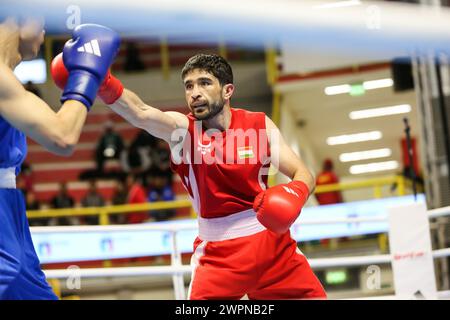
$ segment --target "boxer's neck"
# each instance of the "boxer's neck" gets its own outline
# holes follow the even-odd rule
[[[223,108],[217,115],[212,118],[207,120],[203,120],[203,126],[207,128],[208,129],[217,129],[221,131],[225,131],[226,130],[230,127],[231,121],[231,112],[229,103],[226,103]]]

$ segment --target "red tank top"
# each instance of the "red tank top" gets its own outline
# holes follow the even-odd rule
[[[270,149],[265,124],[265,114],[261,112],[252,112],[241,109],[231,108],[231,121],[229,129],[222,131],[215,129],[206,129],[190,114],[188,115],[189,123],[188,131],[181,146],[178,150],[172,148],[171,167],[180,177],[185,188],[188,192],[196,212],[203,218],[213,218],[226,216],[252,208],[254,199],[257,194],[267,188],[267,176],[270,165]]]

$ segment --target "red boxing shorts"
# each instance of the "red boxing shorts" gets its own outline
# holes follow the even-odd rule
[[[298,249],[296,241],[292,239],[289,232],[278,235],[264,228],[257,220],[253,210],[248,210],[225,217],[210,219],[199,218],[199,235],[194,243],[194,253],[191,259],[193,271],[188,295],[189,299],[220,299],[225,300],[240,299],[247,295],[249,299],[321,299],[326,298],[326,294],[320,282],[313,272],[306,258]]]

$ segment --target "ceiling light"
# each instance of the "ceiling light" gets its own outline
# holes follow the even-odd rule
[[[384,171],[397,169],[399,165],[397,161],[387,161],[385,162],[380,162],[357,165],[350,166],[350,170],[349,170],[351,174],[356,174],[371,173],[380,171]]]
[[[352,93],[352,87],[354,92],[357,88],[359,92],[364,93],[364,90],[369,90],[389,87],[393,86],[393,80],[389,78],[385,78],[387,79],[382,79],[366,81],[362,83],[346,84],[338,85],[334,86],[330,86],[326,87],[324,91],[326,95],[334,95],[346,93]]]
[[[351,86],[348,84],[344,84],[346,85],[341,85],[326,87],[325,90],[325,94],[328,95],[335,95],[339,94],[348,93],[351,91]]]
[[[326,141],[328,145],[335,145],[352,143],[366,141],[376,140],[381,139],[382,135],[383,134],[379,131],[373,131],[369,132],[365,132],[361,133],[344,135],[328,137]]]
[[[387,148],[382,148],[384,149],[376,149],[372,150],[362,151],[347,153],[342,153],[339,157],[340,161],[342,162],[346,162],[363,160],[387,157],[391,156],[392,152],[391,149]]]
[[[364,89],[368,90],[389,87],[393,86],[393,80],[389,78],[385,79],[383,79],[367,81],[363,82]]]
[[[378,117],[398,114],[407,113],[411,111],[411,106],[408,104],[401,104],[403,105],[398,105],[385,107],[365,109],[351,112],[349,114],[350,119],[354,120],[374,117]]]

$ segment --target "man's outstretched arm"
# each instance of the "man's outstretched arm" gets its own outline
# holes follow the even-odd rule
[[[127,89],[124,89],[119,99],[108,106],[113,110],[124,118],[134,126],[145,130],[154,136],[164,140],[170,144],[173,131],[180,128],[187,129],[188,125],[188,119],[183,113],[169,111],[165,112],[146,104],[133,92]]]
[[[164,112],[158,109],[145,104],[135,93],[128,89],[125,89],[120,81],[109,72],[108,72],[98,91],[98,97],[114,111],[120,115],[134,126],[145,130],[154,136],[162,139],[170,144],[173,131],[180,128],[187,129],[188,125],[188,119],[184,114],[177,112]],[[66,85],[68,74],[63,61],[61,53],[53,59],[51,69],[53,78],[56,84],[61,88]]]

